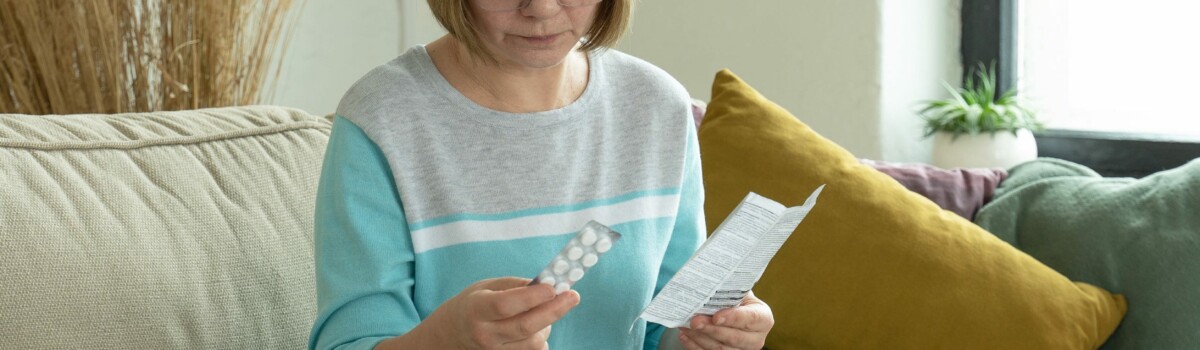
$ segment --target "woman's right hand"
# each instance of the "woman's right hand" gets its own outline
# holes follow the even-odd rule
[[[548,349],[547,341],[552,325],[580,302],[579,294],[572,290],[556,295],[552,286],[541,284],[527,286],[531,279],[511,277],[504,277],[479,281],[466,288],[456,296],[446,301],[414,330],[432,336],[436,348],[455,349]]]

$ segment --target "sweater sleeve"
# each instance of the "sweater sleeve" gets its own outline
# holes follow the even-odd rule
[[[680,201],[669,243],[658,273],[654,294],[657,295],[674,275],[702,244],[707,234],[706,222],[703,210],[704,192],[696,127],[689,117],[688,124],[687,143],[684,162],[683,178],[680,191]],[[644,345],[644,349],[656,349],[666,327],[653,323],[648,323]]]
[[[414,276],[414,256],[411,239],[392,172],[380,148],[355,124],[339,116],[335,121],[325,156],[316,196],[314,246],[318,310],[309,341],[309,349],[370,349],[383,340],[409,331],[421,321],[413,300]]]

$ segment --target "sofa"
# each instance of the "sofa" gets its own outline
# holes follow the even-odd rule
[[[332,120],[287,107],[249,106],[174,112],[54,116],[0,115],[0,319],[0,348],[29,349],[89,347],[147,349],[304,348],[315,312],[312,246],[312,205]],[[862,202],[863,194],[823,199],[780,252],[756,288],[773,307],[778,322],[768,348],[1016,348],[990,338],[1030,332],[1003,322],[988,326],[980,315],[1062,318],[1050,309],[1080,317],[1061,320],[1064,330],[1089,335],[1076,340],[1081,348],[1197,348],[1199,331],[1153,322],[1150,326],[1168,327],[1169,342],[1142,340],[1137,333],[1164,336],[1140,325],[1116,344],[1104,344],[1126,311],[1122,294],[1154,281],[1121,279],[1122,274],[1084,272],[1090,262],[1064,256],[1084,238],[1039,240],[1022,235],[1049,230],[1072,231],[1044,225],[1055,217],[1030,217],[1024,210],[1044,204],[1035,198],[1011,194],[1032,191],[1005,187],[1009,173],[1000,169],[938,169],[921,165],[885,163],[856,159],[831,173],[802,178],[804,169],[826,169],[819,161],[808,161],[791,175],[760,162],[752,175],[729,175],[741,170],[729,164],[756,159],[736,144],[724,144],[727,130],[747,131],[770,149],[773,140],[811,132],[779,133],[795,126],[790,121],[747,129],[734,114],[748,112],[715,95],[708,112],[698,104],[697,118],[709,203],[705,203],[711,231],[730,209],[728,200],[754,190],[786,203],[793,199],[779,188],[864,176],[855,186],[878,186],[871,194],[903,198],[902,202]],[[922,266],[952,266],[955,282],[984,292],[940,295],[899,293],[887,302],[919,300],[902,314],[882,314],[889,308],[861,301],[888,291],[938,289],[922,277],[821,280],[826,272],[872,277],[879,265],[861,265],[836,259],[864,260],[850,251],[825,255],[803,250],[849,235],[817,239],[815,231],[832,232],[849,221],[834,221],[836,212],[874,210],[897,205],[920,207],[882,224],[903,225],[919,218],[937,221],[936,231],[955,226],[964,232],[931,237],[955,237],[984,231],[970,222],[978,215],[1006,236],[970,236],[965,242],[985,246],[984,253],[965,248],[951,256],[974,265],[1006,263],[988,271],[1009,279],[985,278],[949,259],[934,261],[935,252],[911,254],[915,245],[874,238],[871,249],[901,251]],[[1082,190],[1046,188],[1046,178],[1096,177],[1063,162],[1056,169],[1013,169],[1023,186],[1036,181],[1044,192],[1067,197]],[[1168,239],[1194,248],[1196,228],[1183,221]],[[1200,289],[1180,290],[1167,303],[1190,313],[1197,304],[1187,305]],[[1171,262],[1189,273],[1200,266],[1194,254],[1173,253]],[[830,331],[828,337],[806,333],[824,327],[808,320],[857,332],[856,337]],[[1026,292],[1054,291],[1041,284],[1055,284],[1067,292],[1044,294],[1031,303]],[[882,283],[869,290],[833,290],[841,284]],[[1181,313],[1166,319],[1195,326],[1197,317]],[[914,337],[913,328],[944,332],[946,336]],[[1031,282],[999,288],[986,284],[1027,278]],[[969,303],[990,297],[975,310],[964,310],[955,297]],[[1183,176],[1168,185],[1185,192],[1190,180]],[[1061,276],[1035,259],[1050,261],[1070,274]],[[972,328],[994,328],[1005,332],[972,333]],[[946,317],[921,318],[912,309]],[[1170,205],[1192,205],[1195,200],[1182,199]],[[1112,259],[1113,255],[1093,254],[1089,259]],[[1158,283],[1155,288],[1196,285]],[[939,249],[952,252],[960,247],[942,244]],[[1172,295],[1153,290],[1147,297]],[[1120,270],[1111,260],[1103,269]],[[1016,250],[1027,243],[1032,254]],[[1138,183],[1150,192],[1155,184]],[[974,263],[976,254],[990,258]],[[1130,301],[1131,316],[1139,303]],[[890,322],[892,316],[911,322]]]
[[[290,108],[255,106],[177,112],[56,116],[0,115],[0,331],[0,349],[106,348],[110,349],[304,349],[316,310],[312,234],[315,189],[332,121]]]

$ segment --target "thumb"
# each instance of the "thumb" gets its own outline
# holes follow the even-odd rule
[[[476,289],[482,289],[494,291],[500,291],[527,286],[532,280],[528,278],[512,277],[500,277],[498,278],[486,279],[475,283]]]

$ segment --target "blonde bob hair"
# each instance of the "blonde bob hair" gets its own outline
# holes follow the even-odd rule
[[[468,0],[427,0],[434,15],[443,28],[452,36],[466,46],[473,56],[490,63],[496,63],[495,57],[482,45],[469,8]],[[627,29],[632,10],[632,0],[601,0],[594,21],[584,37],[585,41],[579,49],[585,51],[594,51],[615,46]]]

